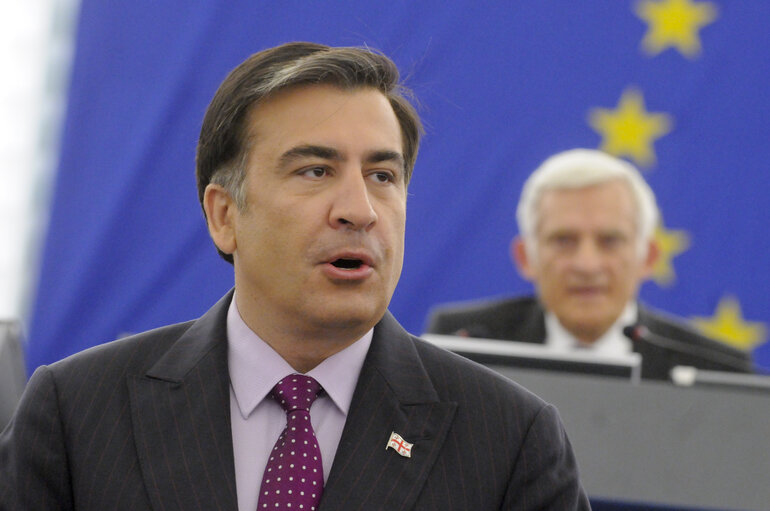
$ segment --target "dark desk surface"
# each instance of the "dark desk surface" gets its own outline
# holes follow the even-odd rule
[[[660,382],[643,382],[635,386],[625,380],[603,377],[567,374],[494,366],[495,370],[511,378],[558,407],[576,453],[584,486],[591,496],[637,502],[646,502],[694,508],[710,508],[736,510],[769,510],[770,504],[770,392],[714,388],[682,388]]]

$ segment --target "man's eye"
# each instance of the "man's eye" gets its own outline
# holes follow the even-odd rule
[[[375,180],[381,183],[385,183],[394,181],[394,176],[392,173],[384,171],[373,172],[372,176]]]
[[[553,236],[550,240],[552,245],[560,248],[564,248],[571,247],[575,245],[577,241],[575,237],[567,235],[559,235]]]
[[[624,243],[625,239],[620,236],[616,236],[605,236],[600,238],[599,242],[601,247],[608,249],[612,249],[616,248],[620,246]]]
[[[299,173],[302,175],[313,178],[319,178],[323,177],[328,174],[327,168],[321,167],[312,167],[303,170]]]

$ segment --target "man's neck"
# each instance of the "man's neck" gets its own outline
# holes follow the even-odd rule
[[[561,324],[556,316],[550,313],[546,313],[546,344],[552,348],[566,351],[576,348],[586,348],[600,352],[617,354],[632,351],[632,344],[622,333],[622,327],[636,323],[637,313],[637,306],[635,302],[631,302],[624,309],[621,314],[609,328],[599,334],[582,335],[571,331]]]
[[[313,325],[296,317],[282,319],[274,317],[265,318],[253,312],[251,308],[241,302],[242,298],[236,293],[234,298],[238,312],[246,325],[281,356],[293,368],[299,372],[306,373],[314,368],[327,358],[343,350],[364,336],[374,326],[361,324],[339,325]]]

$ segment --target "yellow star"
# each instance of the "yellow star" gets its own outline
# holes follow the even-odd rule
[[[652,278],[659,286],[664,287],[671,285],[675,280],[675,274],[672,263],[672,259],[688,249],[690,245],[690,240],[687,232],[680,230],[668,230],[662,225],[655,230],[654,238],[659,250],[658,258],[652,270]]]
[[[749,350],[765,341],[766,337],[766,329],[764,324],[756,322],[750,322],[743,320],[739,302],[733,297],[727,296],[720,300],[713,318],[697,317],[693,319],[694,325],[706,335],[741,349]]]
[[[673,122],[670,115],[662,113],[648,113],[645,109],[644,100],[641,93],[633,88],[628,88],[623,93],[615,110],[600,108],[594,108],[589,111],[588,120],[589,125],[603,137],[600,149],[616,156],[628,156],[632,158],[641,166],[649,167],[655,163],[655,155],[652,145],[655,140],[670,132]]]
[[[691,59],[700,55],[701,47],[698,31],[715,20],[718,14],[717,8],[710,2],[702,2],[694,3],[689,0],[642,0],[636,4],[635,9],[637,16],[648,23],[648,29],[642,41],[642,49],[651,56],[657,55],[669,47],[674,47],[684,56]]]

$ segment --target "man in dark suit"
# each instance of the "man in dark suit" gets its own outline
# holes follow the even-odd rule
[[[650,274],[659,254],[653,235],[659,216],[653,193],[636,169],[630,164],[599,151],[576,149],[558,154],[546,160],[528,179],[523,188],[517,212],[520,234],[511,244],[512,256],[521,274],[536,285],[537,297],[496,300],[436,307],[430,313],[426,331],[432,333],[539,343],[563,350],[592,350],[598,354],[620,355],[634,351],[642,354],[642,378],[668,379],[670,369],[679,364],[705,369],[751,372],[751,361],[747,354],[699,334],[677,319],[653,311],[636,301],[640,284]]]
[[[252,510],[256,509],[387,510],[418,509],[589,509],[569,443],[556,410],[506,378],[409,335],[386,310],[402,267],[407,184],[415,161],[421,129],[417,114],[401,94],[396,67],[388,58],[366,49],[328,47],[309,43],[292,43],[255,54],[232,72],[221,85],[204,117],[197,157],[198,191],[211,236],[220,254],[234,265],[236,287],[198,320],[165,327],[94,348],[34,372],[13,420],[0,438],[0,510]],[[303,425],[306,441],[298,449],[323,477],[320,491],[312,487],[312,504],[305,491],[276,489],[309,484],[304,476],[282,481],[277,475],[307,469],[277,458],[298,456],[289,441]],[[285,378],[300,378],[314,389],[306,407],[282,405]]]

